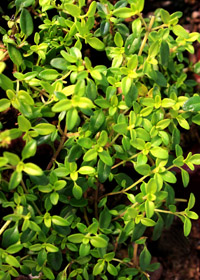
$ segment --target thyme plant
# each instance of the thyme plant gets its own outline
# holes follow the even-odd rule
[[[182,221],[184,235],[188,236],[192,227],[191,219],[198,219],[198,215],[192,211],[196,197],[191,193],[188,201],[176,198],[174,189],[177,179],[175,170],[180,169],[184,188],[189,184],[189,175],[185,166],[192,170],[200,163],[200,154],[184,153],[180,143],[181,133],[186,129],[189,133],[192,123],[200,126],[200,96],[195,90],[196,82],[191,78],[193,72],[200,73],[200,61],[194,65],[189,61],[187,53],[194,53],[193,43],[200,40],[200,34],[196,32],[189,33],[178,22],[183,13],[177,12],[170,14],[165,9],[158,9],[149,17],[143,17],[144,0],[121,0],[112,5],[108,0],[92,1],[90,5],[84,0],[17,0],[9,1],[4,13],[1,28],[2,40],[0,52],[0,112],[1,127],[0,138],[0,203],[1,207],[0,240],[0,279],[9,280],[20,275],[30,275],[40,279],[75,279],[79,280],[106,279],[128,280],[135,279],[150,279],[149,273],[159,267],[159,263],[151,263],[151,255],[148,249],[148,238],[155,240],[159,238],[164,227],[170,227],[175,216]],[[176,207],[177,202],[185,203],[185,210],[181,211]],[[10,126],[9,113],[13,118]],[[125,248],[126,254],[121,253]]]

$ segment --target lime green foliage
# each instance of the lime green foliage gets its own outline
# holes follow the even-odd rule
[[[187,70],[199,73],[199,62],[194,65],[184,56],[187,52],[194,53],[193,41],[200,40],[200,36],[197,32],[189,33],[178,23],[182,12],[176,12],[170,15],[166,10],[159,9],[149,18],[144,18],[142,14],[145,0],[118,0],[114,6],[107,0],[93,1],[88,7],[85,0],[74,1],[62,0],[16,0],[8,3],[15,11],[14,17],[4,16],[8,26],[7,30],[1,28],[4,50],[0,50],[0,84],[1,90],[0,111],[4,113],[12,108],[17,111],[16,125],[12,128],[7,127],[7,120],[1,123],[0,144],[3,152],[0,156],[0,197],[1,211],[4,215],[0,230],[1,239],[0,254],[0,278],[9,280],[21,274],[37,276],[41,279],[67,279],[88,280],[96,279],[97,274],[102,279],[150,279],[147,272],[157,270],[159,263],[151,263],[151,255],[147,247],[146,228],[153,227],[153,240],[159,238],[165,226],[169,227],[175,217],[182,219],[185,237],[189,235],[191,228],[191,219],[198,219],[197,214],[191,210],[196,202],[192,193],[188,201],[176,199],[173,187],[177,180],[175,170],[180,170],[184,188],[189,184],[189,175],[184,166],[192,170],[200,163],[200,154],[192,154],[184,155],[180,143],[181,130],[190,130],[192,122],[200,126],[200,97],[195,91],[196,82],[188,78]],[[53,153],[46,168],[42,168],[34,161],[39,152],[37,147],[44,143],[52,149]],[[9,150],[11,143],[16,139],[23,141],[24,145],[21,150],[15,153]],[[176,201],[187,202],[185,211],[179,211],[176,207]],[[120,252],[122,246],[127,248],[128,256],[124,259]],[[7,71],[6,64],[13,67]],[[130,21],[124,21],[128,17],[132,17]]]

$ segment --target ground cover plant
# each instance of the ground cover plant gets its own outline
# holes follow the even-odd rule
[[[191,210],[195,203],[195,197],[192,193],[188,201],[175,197],[176,169],[181,170],[183,189],[189,184],[189,175],[185,166],[192,171],[200,162],[200,154],[184,153],[180,145],[181,133],[187,129],[188,133],[192,124],[200,125],[200,96],[195,90],[196,82],[191,78],[193,73],[200,73],[200,61],[194,65],[187,59],[187,53],[194,53],[193,42],[200,41],[200,36],[198,32],[188,33],[178,22],[182,12],[170,14],[165,9],[157,9],[151,17],[145,19],[142,14],[145,1],[139,0],[118,1],[114,4],[104,0],[87,3],[86,1],[17,0],[8,2],[8,8],[1,7],[4,20],[0,29],[2,40],[0,52],[0,95],[0,124],[1,128],[0,137],[0,191],[1,219],[0,279],[11,279],[20,275],[30,275],[40,279],[120,279],[150,279],[149,272],[157,270],[160,264],[151,262],[151,255],[147,246],[148,237],[156,240],[161,236],[163,227],[170,227],[175,216],[182,221],[184,235],[188,236],[191,229],[191,219],[198,219],[198,215]],[[185,210],[179,210],[175,205],[180,202],[185,205]]]

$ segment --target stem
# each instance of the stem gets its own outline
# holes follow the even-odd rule
[[[84,216],[87,226],[91,225],[90,224],[87,214],[86,208],[84,206],[83,212],[84,210]]]
[[[11,222],[11,220],[7,220],[0,230],[0,235],[4,232]]]
[[[54,162],[62,149],[64,144],[67,137],[67,127],[66,125],[62,136],[61,139],[60,143],[58,148],[54,154],[46,168],[46,170],[50,170]]]
[[[148,39],[149,34],[151,31],[155,18],[153,15],[151,19],[145,35],[142,42],[140,49],[138,53],[138,56],[141,56],[142,53],[146,43]]]
[[[168,27],[168,25],[166,24],[162,24],[162,25],[152,28],[152,32],[153,31],[166,27]]]
[[[167,214],[176,215],[177,216],[182,215],[182,212],[173,212],[166,210],[158,209],[154,209],[155,212],[166,213]]]
[[[187,202],[188,200],[187,199],[175,198],[175,201],[178,202]]]
[[[42,213],[39,209],[34,201],[31,202],[39,215],[42,216]],[[22,178],[21,183],[22,187],[25,193],[28,194],[29,193],[27,189],[23,180]]]
[[[118,133],[112,140],[109,145],[111,146],[113,143],[114,145],[114,143],[120,135],[120,133]]]
[[[16,92],[20,91],[19,90],[20,84],[18,79],[16,82]]]
[[[138,13],[138,15],[142,22],[145,27],[146,31],[148,30],[148,27],[141,13]]]
[[[150,175],[146,175],[142,177],[136,182],[132,184],[132,185],[127,188],[117,192],[113,192],[106,194],[99,198],[101,199],[105,197],[113,195],[122,194],[126,192],[131,189],[137,185],[149,176],[151,175],[149,174]]]
[[[138,155],[142,153],[143,152],[140,152],[132,156],[126,160],[124,160],[113,166],[112,167],[111,169],[113,169],[125,163],[126,162],[131,160],[138,156]]]
[[[2,56],[0,61],[4,61],[2,60],[8,55],[8,51],[5,51]],[[4,48],[0,48],[0,50],[2,49]]]
[[[133,259],[133,261],[136,267],[138,266],[138,259],[137,255],[138,249],[138,244],[135,243],[134,246]]]
[[[43,90],[36,88],[38,87],[32,86],[29,85],[31,88],[37,91],[42,95],[47,96],[45,97],[49,98],[49,95],[42,89]]]
[[[125,262],[119,259],[115,258],[113,258],[112,261],[115,261],[123,264],[127,266],[129,266],[129,264],[132,265],[134,264],[130,262],[129,263],[125,263]]]
[[[67,270],[74,262],[74,260],[73,260],[69,263],[68,264],[65,268],[64,271],[65,275],[66,273],[66,278],[64,279],[67,279]]]

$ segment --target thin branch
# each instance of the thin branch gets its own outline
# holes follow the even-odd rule
[[[11,220],[7,220],[0,230],[0,235],[4,232],[11,222]]]
[[[57,158],[57,157],[62,149],[67,137],[67,128],[66,125],[63,133],[63,134],[61,138],[60,144],[59,144],[58,148],[54,154],[46,168],[46,170],[50,170],[54,162]]]
[[[155,18],[153,15],[151,19],[145,35],[142,42],[140,49],[138,53],[138,55],[139,57],[142,53],[148,39],[149,34],[151,31]]]

